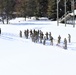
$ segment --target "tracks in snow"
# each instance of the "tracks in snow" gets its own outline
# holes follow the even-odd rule
[[[19,41],[24,42],[29,41],[24,38],[20,38],[19,35],[11,33],[7,33],[5,32],[0,35],[0,39],[2,39],[10,41]]]
[[[0,36],[0,39],[2,39],[10,41],[15,41],[28,42],[29,40],[29,43],[31,39],[27,39],[24,37],[20,38],[20,36],[16,34],[3,32]],[[76,43],[72,43],[68,44],[68,49],[75,50],[76,48],[76,47],[73,47],[71,46],[76,44]],[[60,48],[63,48],[63,42],[59,45],[56,44],[56,42],[57,40],[55,38],[54,42],[55,44],[52,46],[56,46]],[[48,41],[47,40],[46,45],[50,45]],[[40,44],[39,42],[38,44]]]

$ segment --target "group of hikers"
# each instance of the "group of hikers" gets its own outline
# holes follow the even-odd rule
[[[28,29],[24,30],[24,35],[26,39],[31,38],[32,42],[38,43],[37,42],[43,43],[44,46],[46,43],[46,41],[49,41],[51,46],[52,45],[53,45],[55,39],[53,37],[50,31],[49,34],[47,31],[45,34],[40,30],[34,30],[36,29],[32,30],[33,29],[29,30]],[[65,37],[63,42],[64,44],[63,48],[66,49],[67,49],[67,39]],[[59,35],[57,40],[57,44],[55,45],[60,45],[61,41],[61,36]],[[68,42],[71,43],[71,36],[72,35],[68,34]],[[21,38],[23,37],[22,33],[21,29],[19,34]],[[1,27],[0,29],[0,36],[1,34]]]
[[[44,46],[46,43],[46,41],[49,41],[51,46],[52,45],[53,45],[55,39],[53,37],[50,31],[49,34],[47,31],[45,34],[40,30],[34,30],[36,29],[32,30],[33,29],[29,30],[27,29],[25,30],[24,31],[24,35],[26,39],[31,38],[32,42],[34,42],[38,43],[36,42],[43,43]],[[63,48],[66,49],[67,49],[67,40],[68,39],[64,38],[64,44]],[[55,45],[60,45],[61,41],[61,36],[59,35],[57,40],[57,44]],[[71,36],[72,35],[68,34],[68,38],[69,44],[71,41]],[[20,37],[22,37],[22,31],[20,29]]]

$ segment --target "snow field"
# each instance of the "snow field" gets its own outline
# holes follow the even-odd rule
[[[64,24],[59,24],[61,25],[57,26],[55,21],[54,23],[53,21],[48,23],[49,24],[46,24],[47,22],[44,24],[46,25],[41,25],[42,23],[41,21],[36,23],[36,21],[32,21],[35,22],[34,25],[31,25],[31,22],[28,26],[26,23],[26,21],[24,21],[25,25],[22,25],[18,23],[19,24],[14,25],[10,24],[11,25],[5,25],[7,24],[3,25],[1,23],[0,27],[2,30],[2,34],[0,36],[0,75],[76,75],[76,35],[75,37],[76,28],[74,28],[71,26],[64,27]],[[61,41],[63,44],[63,39],[66,37],[68,40],[68,33],[71,34],[71,43],[68,43],[68,49],[66,50],[59,47],[55,45],[53,46],[49,45],[47,41],[47,44],[45,45],[38,43],[34,43],[30,40],[32,39],[25,39],[24,36],[24,34],[22,38],[19,37],[19,32],[21,29],[23,33],[25,29],[39,29],[43,31],[45,33],[47,32],[45,31],[51,32],[53,37],[54,37],[55,41],[54,39],[54,44],[56,44],[58,35],[61,35]],[[14,24],[17,21],[13,21]]]

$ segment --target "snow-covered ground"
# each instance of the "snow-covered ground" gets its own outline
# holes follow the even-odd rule
[[[16,20],[11,20],[9,25],[5,24],[4,25],[0,23],[0,27],[2,31],[2,34],[0,36],[0,75],[76,75],[76,38],[75,31],[76,33],[76,28],[73,28],[72,24],[71,26],[67,25],[66,28],[64,24],[59,24],[59,26],[57,26],[57,22],[55,21],[33,21],[35,20],[29,21],[24,21],[24,19],[17,19],[16,17]],[[47,32],[51,32],[55,40],[54,41],[54,46],[50,45],[50,43],[46,42],[46,45],[44,45],[40,43],[33,43],[29,37],[29,39],[25,39],[24,34],[23,36],[21,39],[19,36],[19,32],[20,30],[24,33],[25,28],[26,29],[31,29],[42,30],[45,34],[46,30]],[[71,34],[71,43],[68,43],[68,49],[66,50],[61,47],[56,46],[57,42],[57,39],[60,34],[61,36],[61,43],[63,47],[63,44],[64,38],[67,38],[68,41],[68,34]]]

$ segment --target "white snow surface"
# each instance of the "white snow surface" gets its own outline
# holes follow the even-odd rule
[[[24,21],[20,19],[21,23],[20,21],[19,24],[16,17],[16,20],[12,20],[9,25],[5,24],[4,25],[0,23],[0,27],[2,31],[2,32],[0,36],[0,75],[76,75],[76,34],[75,36],[76,30],[76,26],[74,29],[72,25],[67,25],[66,28],[64,24],[59,24],[59,26],[57,26],[57,22],[55,21]],[[33,43],[30,38],[30,36],[27,40],[24,36],[24,33],[22,39],[19,36],[19,31],[22,30],[23,34],[25,29],[31,29],[42,30],[45,34],[46,30],[47,32],[51,32],[55,40],[54,39],[54,43],[53,47],[49,42],[46,42],[46,45],[40,44],[42,43]],[[71,34],[71,43],[68,43],[68,49],[66,50],[61,47],[56,46],[57,40],[57,38],[60,34],[61,36],[61,43],[63,47],[63,44],[64,38],[67,38],[68,41],[68,34]]]

